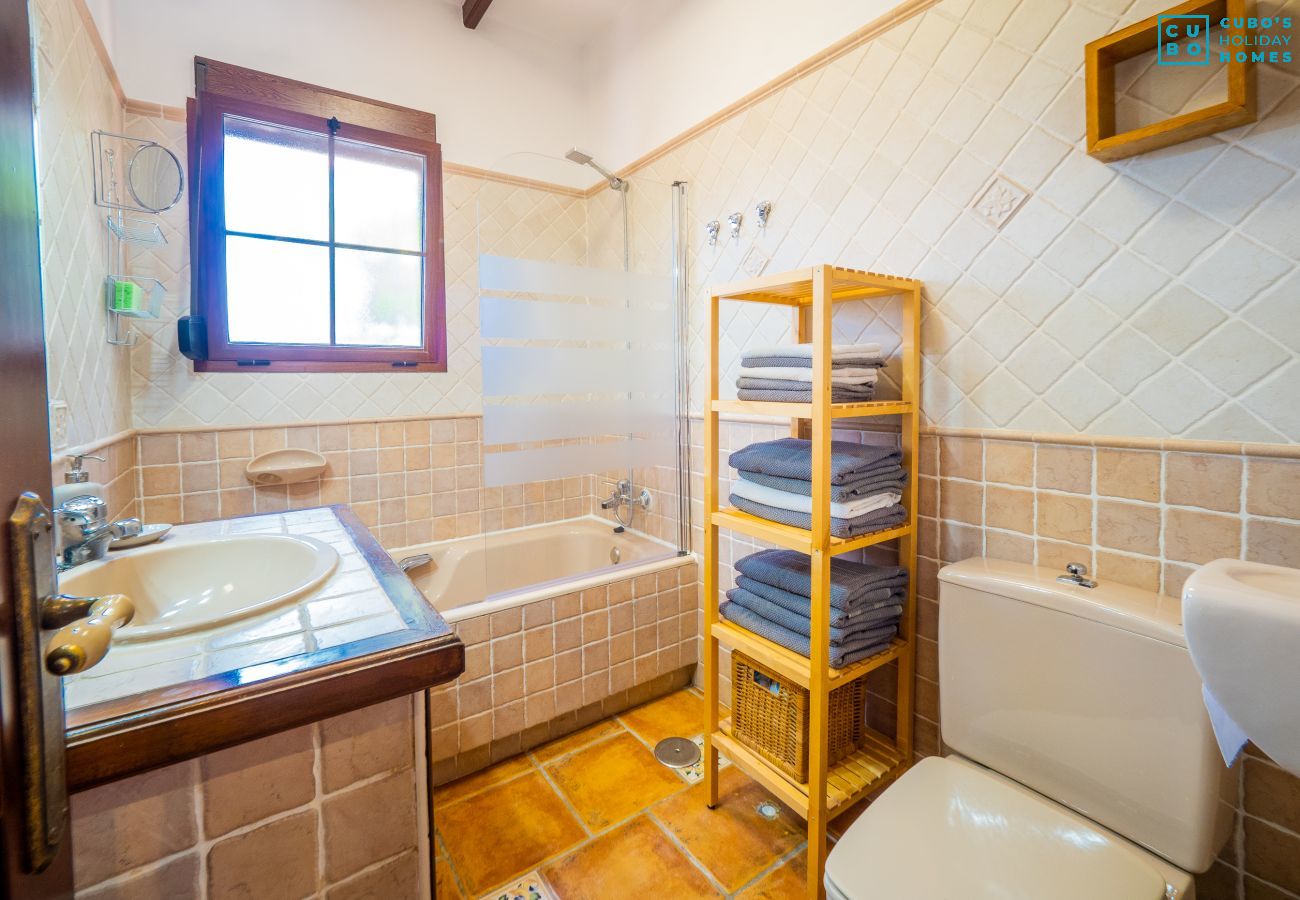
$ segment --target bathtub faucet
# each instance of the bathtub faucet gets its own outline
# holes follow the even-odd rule
[[[651,494],[648,489],[642,488],[638,494],[634,495],[634,486],[630,480],[623,479],[618,481],[609,497],[599,503],[602,510],[608,510],[613,509],[617,522],[626,527],[630,525],[637,506],[647,511],[651,508],[652,502]],[[628,516],[625,522],[622,511],[625,506],[628,510]]]

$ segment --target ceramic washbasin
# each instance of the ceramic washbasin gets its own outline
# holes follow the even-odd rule
[[[264,612],[301,596],[324,583],[336,569],[340,557],[333,547],[309,537],[277,535],[243,535],[158,545],[134,550],[76,568],[60,576],[60,592],[80,596],[126,594],[135,606],[135,618],[115,634],[114,643],[149,641],[212,628]]]
[[[1224,711],[1263,751],[1288,770],[1300,774],[1300,570],[1238,560],[1220,559],[1203,566],[1188,579],[1183,594],[1184,627],[1189,653],[1206,687]]]

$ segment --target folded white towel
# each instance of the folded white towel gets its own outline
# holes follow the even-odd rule
[[[782,344],[752,348],[748,347],[744,348],[744,354],[748,356],[803,357],[812,358],[814,346],[810,343],[800,343],[798,344]],[[882,346],[877,343],[865,343],[861,344],[832,344],[832,358],[842,357],[878,357],[882,355]]]
[[[813,369],[798,367],[771,367],[767,366],[749,367],[742,366],[741,374],[746,377],[754,378],[777,379],[810,383],[813,379]],[[833,369],[831,381],[833,385],[863,385],[876,383],[878,376],[878,370],[874,368],[854,368]]]
[[[738,478],[731,484],[731,493],[748,500],[781,509],[810,514],[812,510],[812,497],[784,491]],[[876,510],[892,506],[900,502],[902,495],[898,492],[884,492],[842,503],[832,502],[830,506],[830,515],[834,518],[851,519]]]

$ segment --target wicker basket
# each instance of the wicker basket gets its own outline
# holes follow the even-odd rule
[[[756,752],[803,784],[808,777],[809,714],[809,691],[797,684],[788,682],[782,676],[737,651],[732,650],[732,678],[731,731],[733,738]],[[864,725],[865,679],[858,678],[832,691],[829,697],[828,764],[833,765],[855,751],[862,742]]]

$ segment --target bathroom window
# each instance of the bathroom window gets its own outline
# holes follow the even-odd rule
[[[206,359],[195,360],[198,371],[446,371],[444,280],[441,235],[441,170],[438,144],[424,137],[414,137],[230,96],[201,93],[191,134],[195,195],[192,205],[196,299],[207,344]]]

